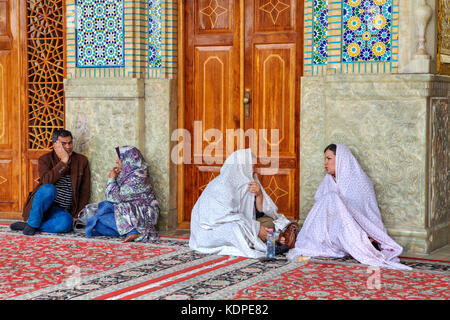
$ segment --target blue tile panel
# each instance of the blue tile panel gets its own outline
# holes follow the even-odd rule
[[[123,0],[76,0],[76,67],[81,68],[118,67],[125,67],[124,42],[124,5]]]

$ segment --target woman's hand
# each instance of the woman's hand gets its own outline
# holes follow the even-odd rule
[[[110,171],[109,176],[109,178],[113,178],[116,179],[121,170],[120,169],[119,167],[115,167]]]
[[[249,185],[249,190],[252,194],[253,193],[258,197],[262,196],[262,193],[260,184],[256,182],[250,182]]]
[[[250,182],[249,185],[249,191],[254,194],[255,194],[256,198],[256,207],[258,211],[262,212],[263,210],[263,195],[262,193],[260,184],[256,182]]]
[[[260,224],[260,228],[258,236],[262,241],[266,242],[267,240],[268,229],[264,227],[261,225]]]

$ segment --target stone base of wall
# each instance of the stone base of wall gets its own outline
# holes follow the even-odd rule
[[[314,195],[325,174],[323,167],[323,150],[329,143],[340,143],[348,146],[373,182],[384,223],[390,235],[409,252],[428,253],[448,243],[448,230],[450,215],[448,195],[450,191],[449,174],[449,131],[448,112],[450,85],[450,77],[436,76],[425,74],[407,74],[403,75],[334,75],[319,77],[302,77],[300,171],[300,214],[302,223],[314,203]]]
[[[149,170],[152,177],[152,183],[161,207],[161,212],[158,224],[159,230],[176,229],[177,216],[176,209],[176,168],[171,164],[170,157],[171,142],[170,133],[176,126],[176,89],[174,80],[107,79],[69,79],[64,81],[66,102],[66,128],[74,134],[74,149],[89,158],[92,177],[92,192],[90,202],[104,201],[104,192],[108,173],[115,164],[115,146],[132,145],[140,149],[150,166]]]

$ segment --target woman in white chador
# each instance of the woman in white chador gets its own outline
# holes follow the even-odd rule
[[[260,184],[257,176],[253,174],[253,163],[255,158],[250,149],[242,149],[236,151],[227,158],[220,171],[220,175],[211,181],[204,190],[194,206],[191,215],[191,234],[189,244],[191,249],[204,253],[224,255],[242,256],[252,258],[265,257],[267,228],[263,227],[256,219],[256,212],[262,212],[272,219],[276,229],[282,231],[290,222],[287,218],[277,212],[277,207],[264,190]],[[280,243],[284,243],[284,239],[280,239]]]
[[[350,150],[345,145],[331,144],[325,150],[325,167],[327,174],[320,185],[314,197],[315,203],[308,215],[297,237],[295,247],[288,252],[287,257],[290,261],[296,261],[299,256],[314,257],[320,256],[325,257],[342,257],[349,255],[363,264],[395,269],[412,269],[400,263],[398,257],[402,251],[402,247],[389,237],[383,224],[372,184],[369,178],[364,172]]]

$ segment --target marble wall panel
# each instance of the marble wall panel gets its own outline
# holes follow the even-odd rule
[[[150,164],[150,169],[152,173],[153,185],[158,196],[158,200],[160,204],[162,213],[160,224],[160,228],[171,229],[176,228],[177,218],[177,192],[177,169],[170,159],[172,145],[171,138],[171,134],[177,125],[177,120],[176,116],[177,112],[176,84],[176,80],[145,80],[145,122],[144,137],[145,153]]]
[[[449,120],[450,112],[450,96],[437,98],[431,100],[430,129],[431,133],[430,144],[430,211],[428,224],[431,230],[433,238],[433,247],[437,248],[448,243],[448,233],[450,218],[450,148],[449,143],[450,139],[450,125]]]
[[[92,178],[91,183],[92,190],[90,202],[96,202],[103,201],[105,187],[109,172],[115,164],[116,157],[115,147],[122,145],[132,145],[142,148],[142,125],[144,102],[143,82],[135,79],[125,80],[65,80],[66,104],[66,128],[74,134],[74,150],[86,155],[89,160]]]

